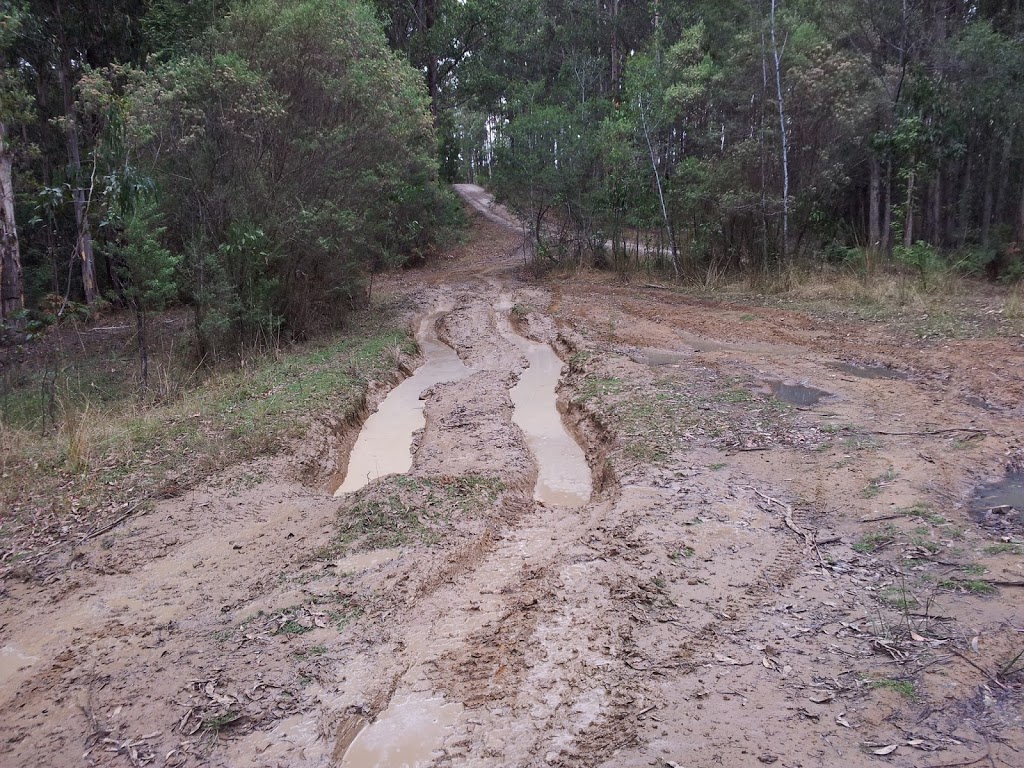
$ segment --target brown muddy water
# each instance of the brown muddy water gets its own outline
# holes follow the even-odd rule
[[[1007,472],[1003,480],[978,487],[970,504],[970,510],[973,516],[986,527],[1011,530],[1018,532],[1024,529],[1024,471],[1012,470]]]
[[[905,380],[910,377],[907,373],[884,366],[864,366],[841,362],[829,364],[834,369],[860,378],[875,379],[900,380]]]
[[[769,385],[772,395],[777,399],[790,404],[801,406],[809,406],[817,404],[822,398],[832,396],[829,392],[805,385],[781,381],[771,381]]]
[[[523,432],[538,469],[534,498],[544,504],[577,507],[585,505],[592,495],[592,475],[583,450],[566,429],[557,407],[557,391],[562,371],[562,361],[549,345],[535,342],[516,333],[505,319],[498,325],[502,335],[522,351],[529,364],[510,393],[514,408],[513,421]],[[499,309],[509,309],[507,300]]]
[[[437,384],[460,380],[471,373],[453,349],[439,340],[436,331],[437,320],[445,313],[435,312],[422,320],[418,330],[417,339],[424,362],[415,372],[392,390],[374,413],[367,418],[352,450],[344,480],[334,493],[335,497],[358,490],[371,481],[388,475],[407,473],[412,465],[412,446],[413,434],[425,425],[421,396],[424,391]]]
[[[443,698],[413,694],[399,701],[393,700],[387,709],[357,735],[347,750],[341,763],[341,768],[417,768],[431,764],[449,729],[457,722],[463,706],[453,703],[446,703]]]

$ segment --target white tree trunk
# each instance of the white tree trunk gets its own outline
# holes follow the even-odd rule
[[[18,236],[16,229],[12,175],[12,157],[6,143],[6,127],[0,122],[0,319],[8,319],[24,307],[24,295]]]

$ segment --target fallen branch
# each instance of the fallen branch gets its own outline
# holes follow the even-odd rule
[[[959,657],[977,670],[984,674],[989,680],[1003,690],[1008,692],[1009,688],[1001,682],[991,673],[965,655],[954,648],[949,648],[950,651]]]
[[[904,518],[907,516],[904,514],[893,514],[889,515],[885,515],[876,517],[868,518],[862,518],[857,522],[863,523],[876,522],[897,519]]]
[[[777,499],[766,495],[755,489],[754,493],[770,505],[775,504],[782,508],[784,512],[784,521],[786,526],[804,540],[806,546],[813,551],[818,561],[820,566],[825,573],[829,573],[828,569],[818,549],[817,544],[812,536],[797,526],[793,519],[793,509],[787,504]]]
[[[946,429],[927,431],[873,431],[862,432],[862,434],[868,434],[888,436],[935,436],[953,433],[990,434],[989,430],[969,428],[950,428]]]
[[[82,544],[107,532],[118,526],[130,517],[149,497],[138,501],[127,510],[123,515],[107,525],[86,535],[80,540],[79,544]]]

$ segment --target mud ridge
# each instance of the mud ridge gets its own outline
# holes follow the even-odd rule
[[[559,332],[551,346],[560,359],[567,365],[568,371],[559,384],[556,404],[568,429],[583,449],[591,469],[593,486],[595,495],[618,488],[619,482],[609,457],[615,438],[613,430],[608,426],[599,412],[587,404],[579,402],[575,397],[579,382],[585,374],[585,368],[579,361],[573,359],[578,348],[575,342]]]

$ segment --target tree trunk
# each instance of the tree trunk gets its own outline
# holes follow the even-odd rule
[[[1021,189],[1019,197],[1019,201],[1015,234],[1015,239],[1019,245],[1024,239],[1024,169],[1022,169],[1022,178]]]
[[[877,254],[881,248],[880,198],[881,178],[880,164],[877,158],[872,154],[869,161],[870,167],[868,226],[868,245],[872,254]]]
[[[62,55],[61,67],[59,71],[64,103],[64,114],[66,125],[66,141],[71,169],[74,175],[73,202],[77,228],[76,243],[76,253],[81,262],[81,268],[84,296],[87,304],[92,305],[99,297],[95,268],[95,262],[88,216],[88,204],[84,188],[81,183],[82,171],[76,113],[70,80],[71,74],[71,62],[65,45]]]
[[[990,243],[990,234],[994,200],[994,183],[996,168],[996,152],[994,148],[990,152],[986,172],[980,237],[982,246],[987,248]]]
[[[908,178],[907,185],[907,192],[905,206],[904,229],[904,235],[903,244],[907,249],[913,245],[913,229],[914,222],[913,218],[914,214],[913,208],[915,179],[915,173],[911,172]]]
[[[883,252],[890,253],[892,246],[892,214],[893,210],[892,187],[892,165],[891,159],[887,161],[885,191],[885,199],[883,211],[883,221],[881,234],[883,239]]]
[[[950,242],[956,242],[958,248],[963,248],[966,242],[970,226],[971,196],[973,192],[972,186],[973,156],[969,146],[965,156],[959,194],[959,203],[956,217],[950,216],[950,226],[947,237]]]
[[[664,192],[650,135],[650,131],[646,119],[646,114],[642,97],[639,98],[639,109],[643,128],[651,162],[664,223],[670,239],[670,243],[673,271],[676,278],[680,277],[680,272],[677,243],[673,226],[668,215]]]
[[[1012,145],[1012,136],[1007,135],[1003,142],[1001,152],[997,190],[994,209],[992,219],[998,225],[1007,222],[1006,209],[1006,203],[1008,195],[1009,175],[1009,162]]]
[[[620,44],[617,18],[619,11],[619,0],[612,0],[610,5],[611,23],[611,40],[610,47],[611,51],[610,74],[610,88],[612,100],[617,103],[617,98],[620,90],[621,68],[621,61]]]
[[[140,365],[141,382],[143,391],[148,391],[148,350],[146,330],[146,314],[144,309],[142,308],[140,300],[136,297],[131,302],[134,311],[136,322],[138,349]]]
[[[0,122],[0,321],[9,318],[24,308],[24,295],[18,236],[16,227],[12,173],[12,157],[6,142],[6,126]]]
[[[943,239],[941,193],[941,170],[937,170],[935,178],[932,181],[929,188],[929,208],[930,230],[929,240],[934,247],[941,247]]]
[[[780,127],[783,177],[783,219],[781,256],[783,261],[787,259],[789,230],[789,184],[788,143],[781,76],[781,58],[776,35],[776,12],[777,0],[771,0],[770,28],[775,68],[775,76]]]

